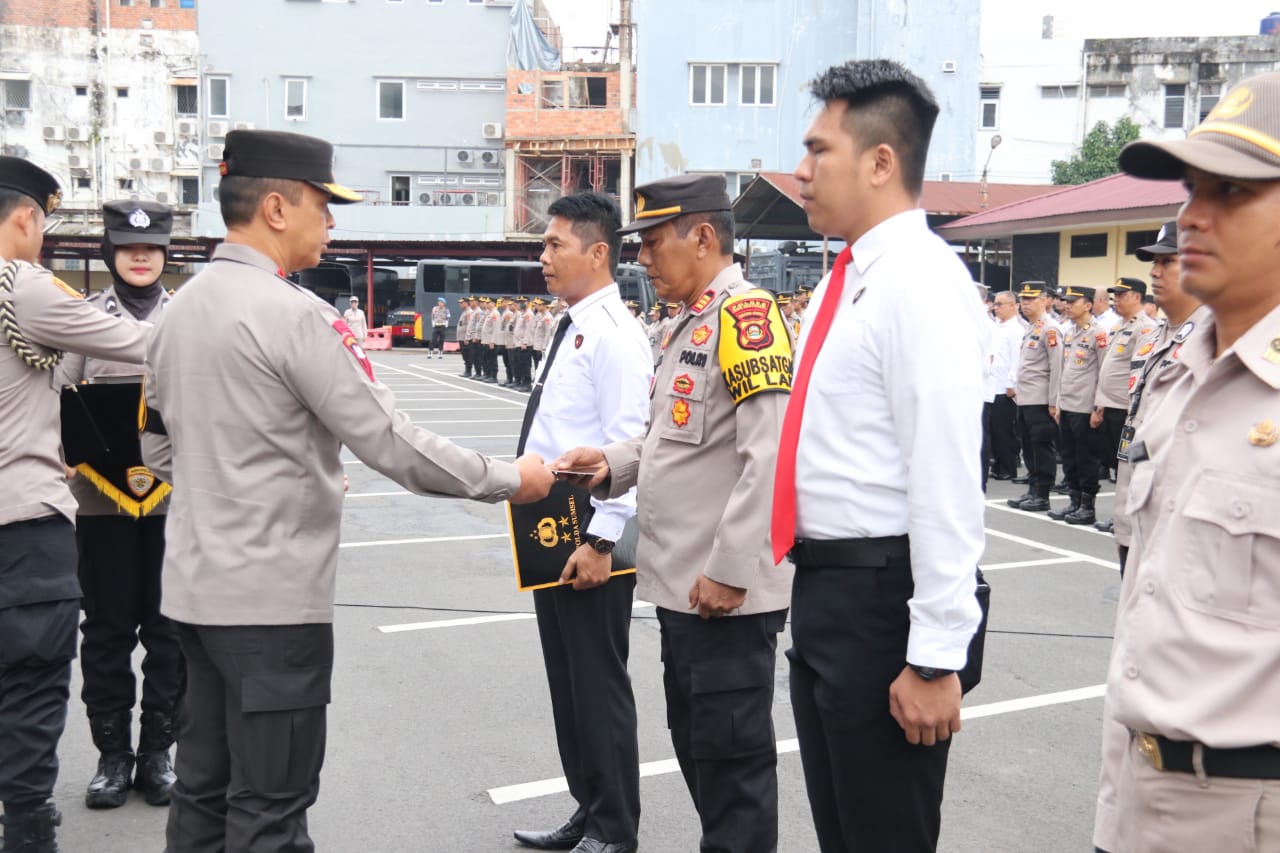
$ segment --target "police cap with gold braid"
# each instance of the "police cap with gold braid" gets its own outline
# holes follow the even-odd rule
[[[1045,294],[1046,286],[1045,282],[1041,281],[1027,281],[1022,283],[1021,289],[1017,295],[1020,298],[1036,298]]]
[[[12,190],[32,198],[47,215],[53,212],[61,205],[61,191],[57,180],[50,174],[27,160],[11,156],[0,156],[0,188]]]
[[[726,211],[731,210],[731,203],[727,193],[725,177],[721,174],[686,174],[653,182],[637,187],[635,191],[635,213],[633,222],[618,230],[620,234],[632,233],[654,227],[688,213]]]

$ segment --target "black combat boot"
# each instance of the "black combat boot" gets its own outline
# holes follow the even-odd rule
[[[1081,493],[1079,506],[1075,510],[1067,514],[1064,519],[1068,524],[1077,525],[1092,525],[1096,522],[1095,505],[1095,495]]]
[[[1081,492],[1072,489],[1069,493],[1069,505],[1062,509],[1049,511],[1048,516],[1055,520],[1061,521],[1065,520],[1068,515],[1075,512],[1079,509],[1082,496]]]
[[[172,716],[156,712],[143,712],[141,718],[141,728],[133,786],[137,790],[142,792],[147,803],[155,806],[168,805],[170,801],[170,791],[177,778],[170,758],[169,749],[175,739],[174,731],[175,723]]]
[[[110,714],[94,715],[89,718],[93,741],[100,753],[98,768],[87,789],[85,801],[88,808],[99,809],[115,808],[125,804],[130,783],[130,779],[134,764],[134,755],[131,746],[131,712],[125,711]]]
[[[1017,497],[1007,499],[1006,502],[1009,507],[1016,508],[1021,508],[1022,503],[1035,497],[1034,491],[1032,489],[1028,488],[1027,492]]]
[[[1019,504],[1017,508],[1029,512],[1047,512],[1051,507],[1048,495],[1048,488],[1041,486],[1037,486],[1037,491],[1028,497]]]
[[[56,827],[60,825],[62,817],[53,804],[47,802],[36,805],[17,806],[6,804],[4,816],[0,816],[0,821],[4,826],[4,838],[3,853],[58,853],[59,849],[56,840]]]

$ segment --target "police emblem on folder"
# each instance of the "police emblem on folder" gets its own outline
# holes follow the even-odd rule
[[[570,556],[581,545],[593,512],[588,492],[557,480],[546,498],[535,503],[516,505],[508,503],[508,518],[518,589],[526,591],[559,585],[559,579]],[[612,555],[613,565],[611,576],[635,572],[635,553],[636,531],[634,517],[629,522]]]
[[[171,486],[161,481],[143,465],[138,425],[139,411],[142,390],[138,376],[122,379],[106,377],[94,383],[68,386],[63,389],[61,403],[61,431],[66,464],[73,467],[102,494],[110,499],[124,512],[136,518],[150,514],[171,491]]]

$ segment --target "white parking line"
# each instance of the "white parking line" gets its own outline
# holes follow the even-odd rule
[[[1061,564],[1076,562],[1076,558],[1063,556],[1051,558],[1001,563],[990,564],[979,566],[983,572],[987,572],[1008,569],[1037,566]]]
[[[1100,684],[1082,688],[980,705],[962,709],[962,721],[1098,698],[1105,694],[1105,685]],[[564,777],[560,777],[490,789],[487,793],[494,804],[501,805],[567,791],[567,783]],[[657,761],[642,763],[640,767],[640,777],[648,777],[675,773],[680,770],[675,758]],[[798,739],[789,739],[777,742],[777,753],[782,754],[798,751]]]
[[[422,420],[414,419],[413,423],[422,425],[433,424],[470,424],[493,423],[522,423],[522,418],[503,418],[499,419],[478,419],[456,420]]]
[[[514,459],[516,454],[483,454],[489,458],[498,459]],[[366,463],[358,459],[352,459],[350,460],[343,460],[342,465],[366,465]]]
[[[423,544],[497,539],[508,539],[508,533],[499,533],[495,534],[488,534],[436,537],[429,537],[346,542],[339,545],[339,549],[395,546],[409,544]]]
[[[988,536],[992,536],[1072,559],[1073,561],[1085,562],[1119,571],[1119,562],[1110,561],[1087,554],[1057,547],[1033,540],[986,527],[985,532]]]
[[[437,386],[451,389],[480,397],[523,407],[528,399],[526,395],[520,393],[519,398],[503,397],[488,393],[482,390],[470,388],[410,371],[374,362],[378,368],[388,370],[411,377],[424,380]]]
[[[525,621],[535,619],[537,614],[531,613],[509,613],[480,616],[383,626],[378,627],[379,632],[392,633],[458,627],[514,621]],[[648,602],[638,600],[633,603],[633,610],[654,606]]]
[[[399,491],[380,492],[349,493],[344,496],[347,499],[396,496],[411,495],[414,493],[404,490],[397,490]]]
[[[1037,519],[1043,522],[1066,526],[1073,529],[1099,536],[1103,536],[1109,539],[1113,538],[1112,534],[1103,532],[1096,529],[1091,525],[1068,525],[1064,522],[1051,519],[1045,513],[1029,512],[1011,507],[1006,504],[1004,499],[997,499],[984,502],[989,507],[1004,512],[1015,514],[1019,517]],[[1114,492],[1106,492],[1097,494],[1098,498],[1114,496]],[[1051,495],[1051,500],[1060,499],[1067,500],[1068,496]]]

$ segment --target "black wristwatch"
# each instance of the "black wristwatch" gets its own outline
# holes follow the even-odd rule
[[[615,546],[616,542],[591,534],[585,534],[583,538],[587,543],[591,545],[598,554],[605,555],[611,554]]]
[[[924,681],[929,682],[952,674],[956,671],[931,667],[919,666],[912,664],[907,665]]]

